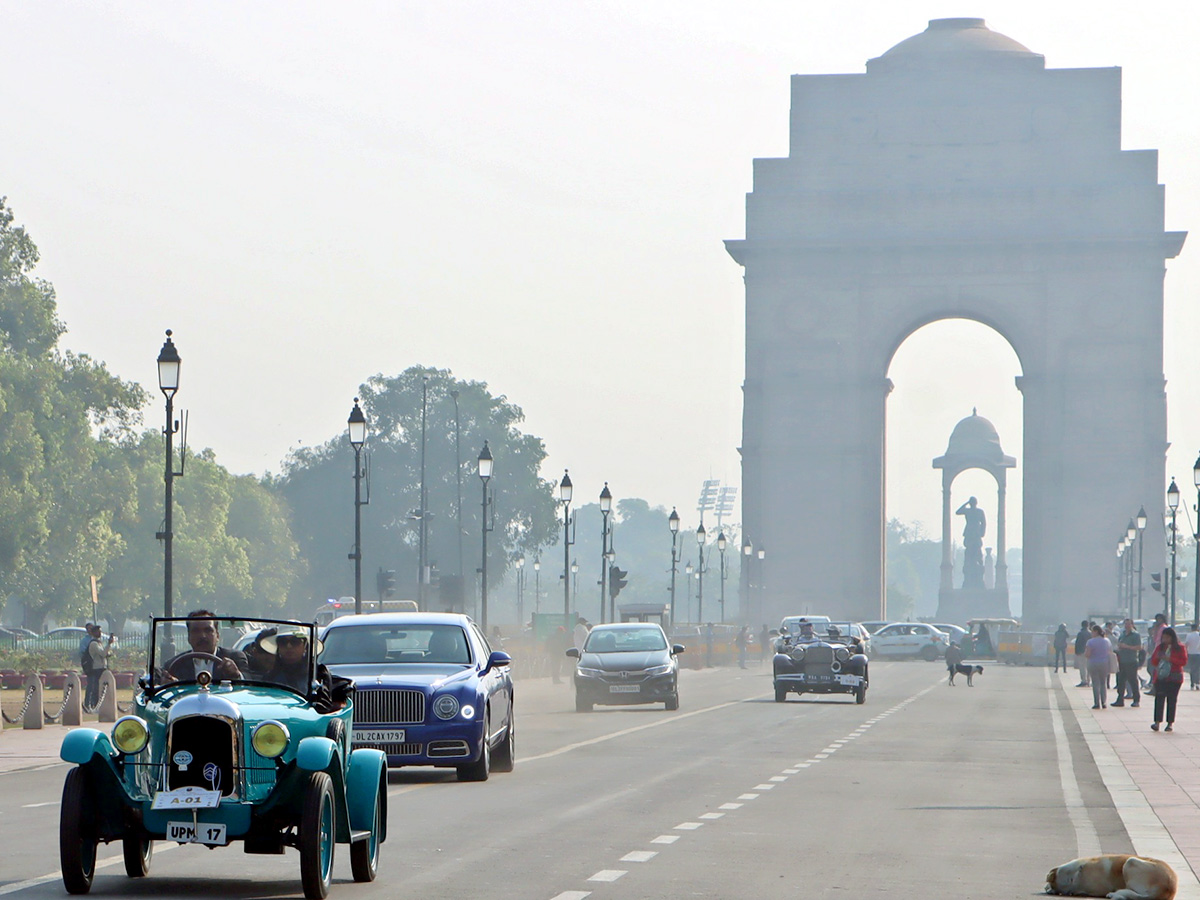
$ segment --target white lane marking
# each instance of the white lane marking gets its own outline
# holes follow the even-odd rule
[[[811,766],[814,761],[810,760],[809,761],[799,762],[793,764],[795,768],[806,768]]]
[[[647,862],[659,854],[657,851],[633,851],[620,858],[620,861],[631,862]]]
[[[520,758],[521,765],[554,757],[578,749],[590,746],[649,729],[682,721],[687,718],[723,709],[765,696],[760,693],[744,699],[726,702],[661,719],[656,721],[628,728],[564,746],[538,755],[524,757]]]
[[[51,873],[0,887],[0,895],[6,895],[55,881],[62,877],[61,869]],[[122,854],[96,861],[95,870],[110,867],[122,863],[124,859]],[[154,853],[155,857],[182,845],[155,841]]]
[[[817,761],[828,758],[832,754],[823,752],[823,753],[814,754],[813,761]]]
[[[724,813],[720,812],[710,812],[699,815],[699,818],[709,820],[714,819],[718,819],[724,816]]]
[[[739,803],[725,803],[720,806],[719,809],[726,810],[733,810],[741,808],[745,804]]]
[[[24,805],[20,808],[26,809],[30,809],[53,806],[57,806],[61,804],[61,800],[57,801],[51,801],[29,804]]]
[[[737,800],[753,800],[757,799],[761,795],[752,793],[745,793],[738,796]]]
[[[692,822],[690,821],[681,823],[675,826],[675,830],[683,830],[687,831],[696,830],[703,826],[704,823],[700,822]]]
[[[594,882],[614,882],[627,873],[627,870],[601,870],[586,880]]]
[[[836,752],[840,747],[832,745],[822,749],[823,753],[831,754]]]
[[[649,842],[653,844],[671,844],[679,840],[680,835],[660,835]]]
[[[567,891],[559,894],[550,899],[553,900],[582,900],[590,896],[591,892],[585,891]]]
[[[762,783],[755,786],[752,790],[759,791],[766,791],[771,790],[776,786],[773,784]]]
[[[781,771],[785,774],[790,775],[799,774],[799,768],[787,768]]]
[[[1091,856],[1100,852],[1100,842],[1081,795],[1062,718],[1050,679],[1049,670],[1043,669],[1057,754],[1059,774],[1066,808],[1076,836],[1078,856],[1083,857]]]
[[[788,780],[786,775],[779,776],[772,776],[767,780],[771,782],[776,783],[784,782]]]

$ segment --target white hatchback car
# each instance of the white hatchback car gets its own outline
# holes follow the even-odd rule
[[[886,656],[901,658],[920,658],[931,662],[944,657],[949,639],[947,635],[933,626],[925,623],[901,623],[888,624],[872,635],[871,642],[874,655],[879,657]]]

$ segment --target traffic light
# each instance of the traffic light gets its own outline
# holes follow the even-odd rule
[[[1163,589],[1162,586],[1162,574],[1154,571],[1150,576],[1152,590],[1161,593]]]
[[[386,574],[384,569],[380,567],[377,572],[376,578],[377,596],[382,600],[386,587]]]
[[[395,570],[385,570],[384,589],[383,593],[385,597],[392,597],[395,593],[396,583]]]
[[[615,565],[611,565],[609,572],[609,588],[610,598],[615,599],[620,592],[627,584],[626,576],[629,574]]]

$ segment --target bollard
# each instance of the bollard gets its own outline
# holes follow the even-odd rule
[[[111,723],[117,720],[117,703],[115,678],[111,670],[105,669],[100,674],[100,698],[98,706],[98,721],[102,723]]]
[[[24,685],[24,691],[28,701],[25,709],[22,728],[27,729],[40,729],[44,727],[43,714],[43,687],[40,674],[32,671],[26,678]]]
[[[63,691],[68,692],[64,703],[61,720],[61,724],[65,726],[78,726],[82,724],[82,708],[83,690],[80,677],[76,672],[69,672]]]

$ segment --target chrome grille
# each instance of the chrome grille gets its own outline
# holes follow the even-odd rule
[[[175,789],[186,786],[218,790],[225,796],[236,795],[238,760],[233,724],[222,718],[203,716],[192,716],[179,719],[170,726],[167,765],[167,789]]]
[[[827,666],[833,661],[833,648],[827,645],[815,645],[806,648],[804,659],[806,664]]]
[[[368,748],[383,751],[387,757],[404,756],[419,756],[422,751],[422,744],[418,742],[390,743],[360,742],[355,741],[355,748]]]
[[[425,720],[425,694],[417,690],[395,689],[376,689],[360,687],[356,690],[354,704],[354,725],[401,724],[422,724]]]

